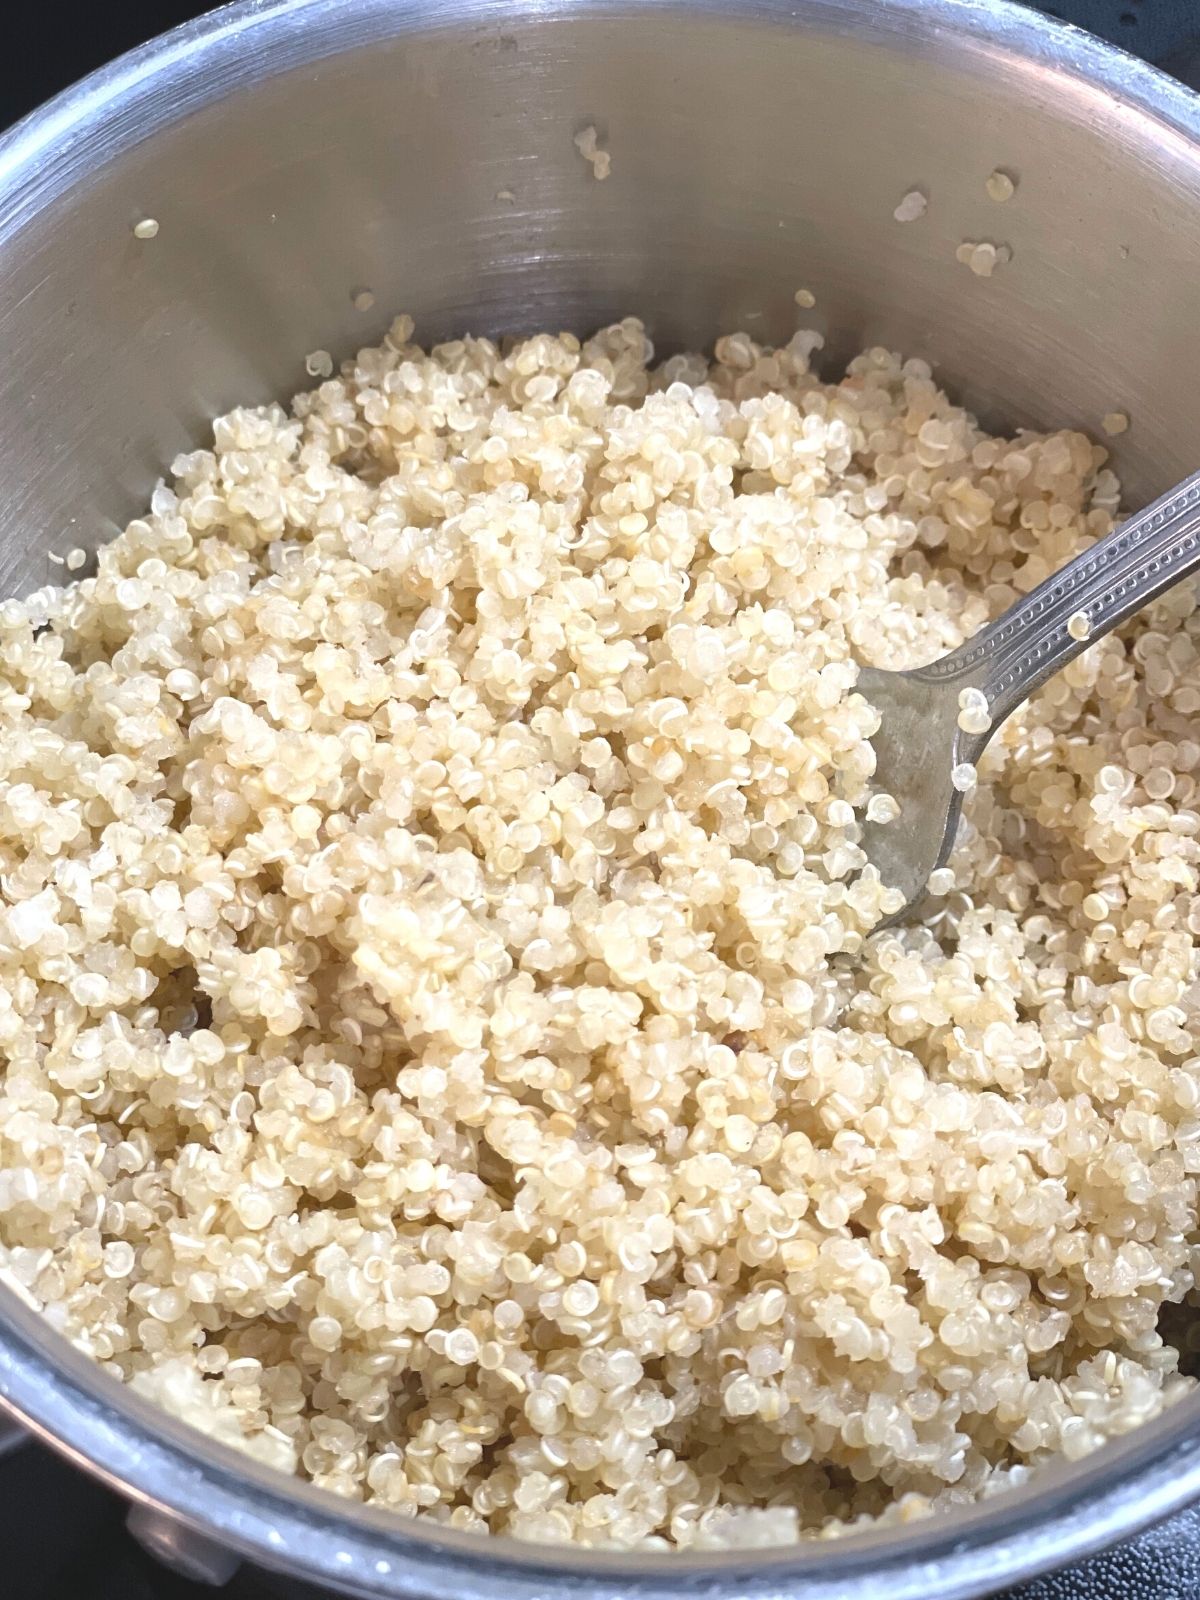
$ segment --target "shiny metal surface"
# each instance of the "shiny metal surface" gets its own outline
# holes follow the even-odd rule
[[[925,356],[991,423],[1094,424],[1116,405],[1134,416],[1120,460],[1133,497],[1148,500],[1194,465],[1200,413],[1200,119],[1192,96],[1135,62],[1000,0],[254,0],[169,36],[85,83],[0,141],[0,461],[0,592],[48,581],[48,552],[97,543],[138,508],[175,450],[198,440],[215,410],[298,387],[307,349],[347,350],[380,334],[388,310],[413,310],[422,336],[593,324],[638,311],[662,346],[703,343],[733,325],[779,339],[795,325],[794,289],[811,288],[832,361],[873,340]],[[799,1550],[675,1558],[529,1548],[402,1521],[278,1477],[155,1411],[69,1348],[6,1290],[0,1293],[0,1399],[39,1433],[110,1482],[238,1553],[350,1594],[529,1600],[695,1597],[925,1600],[982,1593],[1141,1528],[1200,1493],[1200,1397],[1095,1456],[954,1517]],[[982,281],[954,259],[960,240],[985,238],[1012,246],[1013,260]],[[590,121],[612,151],[612,178],[597,185],[571,140]],[[997,164],[1019,175],[1018,197],[997,207],[982,186]],[[918,184],[931,199],[920,223],[894,223],[897,200]],[[156,239],[135,240],[135,221],[158,218]],[[376,308],[356,312],[351,295],[370,288]]]
[[[898,800],[901,815],[889,824],[866,823],[862,844],[886,883],[905,892],[905,912],[922,896],[930,873],[950,858],[964,797],[951,783],[952,768],[959,763],[976,764],[997,728],[1039,687],[1088,647],[1200,567],[1200,472],[1125,522],[1036,587],[959,648],[928,665],[905,672],[866,669],[857,686],[883,719],[873,741],[877,762],[873,786]],[[986,734],[966,733],[958,727],[960,693],[971,688],[985,696],[992,721]],[[1087,624],[1081,638],[1068,625],[1076,615]]]
[[[126,1522],[128,1532],[146,1552],[162,1565],[181,1577],[216,1588],[226,1586],[242,1563],[239,1555],[225,1546],[195,1531],[179,1520],[142,1501],[130,1507]]]
[[[931,357],[946,380],[994,420],[1092,424],[1119,401],[1136,419],[1122,458],[1135,497],[1160,491],[1192,465],[1192,375],[1200,358],[1200,291],[1187,267],[1200,247],[1192,102],[1138,66],[1021,12],[981,0],[700,0],[693,4],[575,0],[284,1],[218,13],[11,137],[0,148],[0,332],[10,356],[0,377],[0,449],[8,484],[0,533],[0,589],[45,581],[44,549],[96,543],[133,512],[172,453],[193,440],[216,409],[298,387],[306,348],[348,349],[380,332],[389,310],[410,307],[424,337],[558,324],[585,326],[638,309],[664,345],[694,344],[731,325],[779,338],[795,325],[794,289],[812,288],[833,360],[872,340]],[[597,185],[573,148],[572,133],[590,120],[608,137],[614,177]],[[1009,243],[1015,258],[982,281],[954,259],[964,237]],[[906,227],[893,222],[896,201],[918,183],[931,197],[926,218]],[[1018,199],[997,207],[982,185],[998,162],[1020,177]],[[157,239],[138,242],[131,228],[144,215],[161,221]],[[376,309],[356,313],[351,295],[372,288]],[[1125,90],[1149,85],[1151,106],[1137,107]]]

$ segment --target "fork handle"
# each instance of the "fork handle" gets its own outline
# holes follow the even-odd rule
[[[987,695],[994,730],[1045,682],[1089,646],[1161,594],[1200,568],[1200,471],[1127,520],[1051,576],[958,649],[909,675],[927,681],[977,688]],[[1077,638],[1067,625],[1077,614],[1087,618],[1087,636]]]

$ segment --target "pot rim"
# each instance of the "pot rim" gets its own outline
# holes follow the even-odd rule
[[[363,1595],[503,1600],[616,1600],[620,1596],[766,1600],[801,1591],[810,1600],[869,1600],[886,1582],[892,1600],[975,1595],[1019,1581],[1137,1532],[1200,1495],[1200,1391],[1079,1463],[1042,1467],[1031,1481],[959,1512],[828,1541],[754,1552],[634,1553],[535,1545],[451,1529],[336,1497],[220,1444],[133,1392],[72,1346],[12,1288],[0,1283],[0,1403],[48,1444],[138,1504],[150,1506],[264,1566]],[[1200,170],[1200,99],[1156,70],[1077,29],[1005,0],[355,0],[240,0],[130,51],[48,102],[0,138],[0,244],[9,242],[90,173],[195,110],[232,92],[382,38],[445,29],[485,31],[525,22],[677,11],[751,23],[860,34],[914,51],[944,41],[1042,73],[1054,90],[1091,98],[1109,116],[1120,115]]]

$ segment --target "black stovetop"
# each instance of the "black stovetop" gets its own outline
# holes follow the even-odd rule
[[[6,1600],[202,1600],[219,1592],[181,1579],[155,1563],[124,1531],[125,1508],[118,1498],[40,1446],[28,1443],[0,1456],[0,1595]],[[60,5],[22,6],[19,47],[0,51],[0,128],[32,109],[45,98],[122,51],[209,8],[183,0],[87,0],[65,16]],[[1187,1512],[1188,1537],[1179,1518],[1151,1531],[1121,1550],[1012,1593],[1010,1600],[1193,1600],[1200,1596],[1200,1511]],[[1200,0],[1054,0],[1040,9],[1086,28],[1171,71],[1200,90]],[[280,1600],[273,1580],[243,1567],[220,1593],[222,1600]]]

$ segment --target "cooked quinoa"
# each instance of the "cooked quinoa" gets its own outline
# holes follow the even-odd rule
[[[407,319],[292,407],[233,411],[81,581],[0,606],[0,1256],[5,1277],[101,1364],[207,1431],[340,1494],[465,1527],[545,1540],[684,1546],[777,1542],[976,1499],[1056,1454],[1077,1457],[1157,1413],[1186,1387],[1158,1314],[1194,1287],[1200,1154],[1200,620],[1191,588],[1177,589],[1059,673],[991,743],[925,924],[871,932],[900,901],[863,862],[858,823],[897,810],[871,791],[873,711],[854,690],[859,663],[915,665],[947,651],[1112,524],[1119,494],[1102,449],[1077,433],[992,439],[938,390],[926,365],[872,349],[833,384],[811,373],[812,332],[770,351],[739,334],[656,367],[639,323],[498,347],[470,338],[423,353]]]
[[[576,134],[573,141],[578,152],[591,167],[594,178],[601,181],[607,179],[611,172],[611,154],[600,146],[596,127],[589,125]]]
[[[1011,199],[1016,192],[1017,184],[1011,174],[1001,169],[994,169],[987,179],[985,186],[988,196],[997,203],[1004,203]]]
[[[1007,264],[1012,258],[1012,250],[1006,245],[998,245],[985,241],[979,242],[964,240],[956,249],[956,260],[969,267],[976,276],[990,278],[993,274],[997,265]]]

